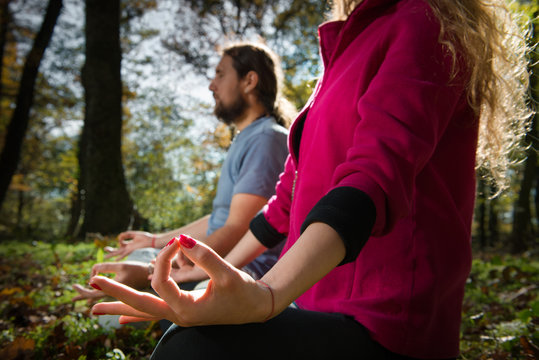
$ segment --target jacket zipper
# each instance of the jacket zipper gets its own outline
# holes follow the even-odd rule
[[[298,176],[298,172],[296,169],[295,171],[293,183],[291,195],[291,202],[293,202],[295,190],[296,182]]]

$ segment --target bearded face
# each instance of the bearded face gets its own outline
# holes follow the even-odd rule
[[[229,125],[235,123],[245,112],[248,105],[243,95],[242,81],[233,66],[233,60],[229,55],[224,55],[216,68],[215,76],[211,82],[209,88],[212,91],[215,102],[214,113],[220,120]]]
[[[236,119],[240,118],[244,113],[247,107],[247,103],[238,90],[233,97],[229,103],[225,103],[216,99],[216,101],[214,109],[214,113],[217,118],[226,124],[230,125],[234,123]]]

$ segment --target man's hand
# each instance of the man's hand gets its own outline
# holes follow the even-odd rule
[[[90,289],[79,284],[73,284],[73,289],[77,291],[79,295],[74,296],[71,301],[87,300],[88,304],[90,305],[94,303],[98,300],[106,296],[106,294],[99,290],[95,289]]]
[[[148,278],[149,272],[149,264],[141,262],[130,261],[132,262],[111,262],[95,264],[92,269],[90,278],[103,273],[110,273],[115,274],[114,279],[121,283],[137,289],[142,289],[150,287],[150,282]],[[91,303],[107,295],[97,289],[91,289],[78,284],[74,284],[73,287],[79,294],[71,300],[76,301],[86,299]]]
[[[179,252],[175,258],[174,257],[174,261],[172,265],[174,267],[180,268],[187,267],[191,267],[194,265],[192,261],[187,257],[182,253],[184,252]]]
[[[115,274],[114,279],[123,284],[139,289],[149,287],[150,284],[148,279],[149,271],[149,263],[134,261],[127,261],[123,262],[110,262],[95,264],[92,268],[91,277],[97,276],[101,273],[110,273]]]
[[[201,268],[193,264],[194,265],[185,265],[180,268],[171,268],[170,277],[177,283],[181,285],[182,283],[198,281],[207,280],[208,276]]]
[[[125,257],[135,250],[141,248],[152,247],[152,240],[154,237],[154,235],[148,232],[138,231],[127,231],[119,234],[118,238],[119,244],[119,248],[106,247],[105,250],[109,253],[104,256],[107,258],[116,257],[117,261]],[[126,241],[130,239],[130,241]]]

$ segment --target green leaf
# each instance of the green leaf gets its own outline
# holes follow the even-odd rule
[[[97,264],[98,263],[104,262],[104,252],[102,248],[101,247],[97,249],[96,260]]]

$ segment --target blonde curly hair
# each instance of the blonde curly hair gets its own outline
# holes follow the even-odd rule
[[[486,174],[497,186],[500,191],[507,187],[507,171],[511,162],[511,153],[520,149],[525,133],[533,111],[527,106],[529,73],[527,57],[529,52],[526,40],[527,35],[519,24],[516,14],[510,11],[504,0],[426,0],[441,24],[440,41],[449,51],[453,60],[453,75],[458,72],[457,64],[462,59],[470,76],[466,91],[469,104],[475,111],[479,119],[479,141],[477,151],[477,167],[484,169]],[[333,20],[344,20],[362,0],[333,0]]]

